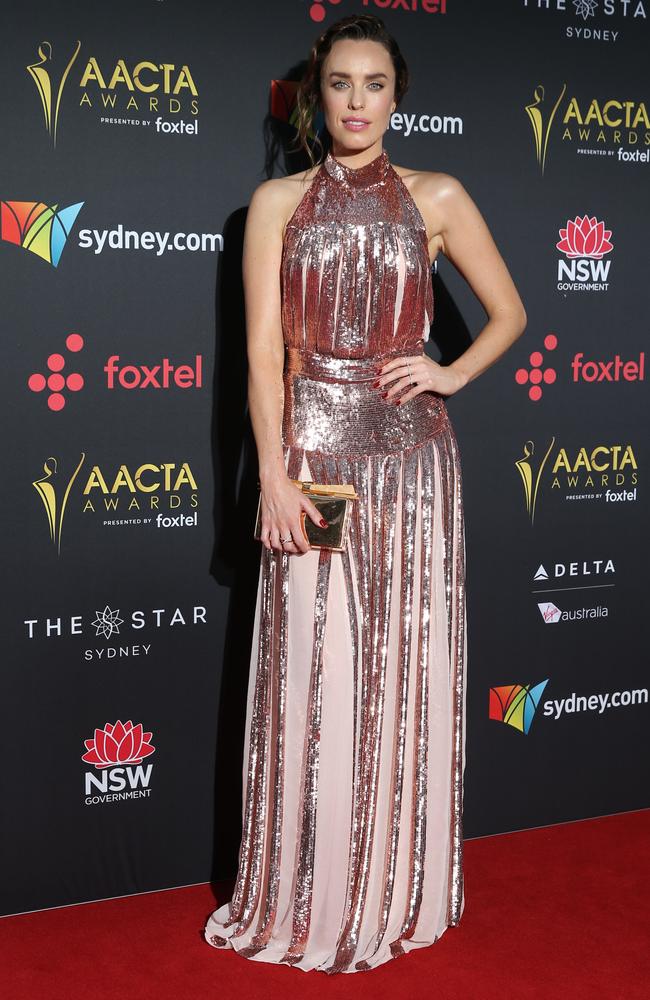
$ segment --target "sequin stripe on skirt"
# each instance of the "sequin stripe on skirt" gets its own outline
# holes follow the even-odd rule
[[[364,462],[358,462],[357,470],[367,502],[358,504],[358,533],[353,550],[357,572],[370,573],[364,580],[361,612],[364,632],[362,644],[362,688],[360,700],[359,755],[358,783],[354,791],[354,813],[346,911],[333,963],[324,971],[334,973],[346,969],[356,954],[367,895],[370,872],[381,756],[380,748],[384,713],[385,685],[393,569],[396,502],[402,455],[381,456],[373,455]]]
[[[402,527],[400,540],[401,562],[398,704],[396,711],[397,730],[393,735],[390,781],[392,806],[386,838],[381,904],[378,914],[378,928],[369,958],[378,952],[387,928],[396,871],[405,756],[413,593],[413,577],[418,483],[419,449],[413,449],[401,455],[385,457],[379,464],[375,458],[353,462],[348,460],[337,463],[337,474],[350,478],[352,464],[369,502],[359,510],[372,510],[372,525],[351,538],[359,581],[362,621],[377,623],[379,627],[368,633],[362,666],[362,706],[368,704],[368,710],[362,717],[358,740],[359,751],[366,763],[355,786],[354,802],[363,808],[355,811],[349,862],[347,905],[334,963],[324,971],[332,973],[346,971],[358,950],[360,928],[366,906],[378,771],[380,766],[386,669],[387,631],[389,622],[395,542],[396,504],[401,485]],[[355,968],[360,971],[371,967],[367,960],[356,961]],[[368,587],[367,568],[374,564],[375,576]],[[376,594],[381,597],[382,606],[375,608]]]
[[[313,645],[307,710],[307,718],[304,743],[299,818],[302,825],[297,835],[294,869],[296,876],[293,904],[293,918],[291,939],[287,950],[281,961],[290,964],[298,963],[304,956],[310,929],[315,862],[315,846],[318,799],[318,779],[320,756],[320,735],[322,704],[323,666],[323,652],[332,551],[324,548],[319,550],[314,607]],[[324,482],[322,467],[317,456],[308,456],[310,479],[315,482]]]
[[[466,558],[461,461],[455,432],[450,424],[445,431],[442,468],[444,544],[444,565],[450,663],[450,687],[453,714],[452,733],[450,836],[450,853],[447,920],[449,926],[458,926],[462,914],[464,899],[463,857],[463,834],[462,819],[466,716],[465,711],[467,655],[466,644],[466,579],[465,574]]]
[[[377,953],[383,941],[387,929],[395,882],[402,806],[405,760],[410,658],[411,654],[414,592],[414,562],[416,543],[416,529],[418,486],[419,453],[416,449],[404,454],[401,481],[401,549],[399,615],[400,626],[398,664],[397,698],[391,767],[390,794],[389,798],[392,803],[386,840],[379,924],[372,953]]]
[[[243,812],[243,830],[239,856],[238,876],[230,905],[230,918],[224,922],[223,927],[234,926],[232,937],[243,935],[248,929],[259,903],[266,837],[265,820],[269,792],[268,753],[273,748],[275,752],[273,768],[276,780],[270,787],[274,789],[270,856],[266,874],[265,911],[254,939],[242,952],[249,958],[263,948],[270,937],[275,918],[279,885],[284,775],[284,742],[286,699],[288,584],[290,555],[263,548],[261,580],[262,604],[258,644],[250,744],[246,766]],[[298,478],[302,459],[302,451],[284,447],[287,474],[292,478]],[[216,946],[225,946],[228,940],[213,934],[211,941]]]

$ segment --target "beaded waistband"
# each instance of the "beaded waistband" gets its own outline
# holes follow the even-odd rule
[[[413,356],[414,351],[388,352],[361,358],[347,358],[324,354],[288,346],[286,352],[286,373],[300,374],[326,381],[355,382],[374,381],[377,377],[379,368],[393,357]]]

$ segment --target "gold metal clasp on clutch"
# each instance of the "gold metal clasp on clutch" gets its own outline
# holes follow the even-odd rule
[[[347,499],[358,499],[359,497],[352,484],[316,484],[312,481],[307,481],[291,480],[303,493],[335,497],[341,497]]]

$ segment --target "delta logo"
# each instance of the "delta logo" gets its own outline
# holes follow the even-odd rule
[[[528,734],[540,701],[549,679],[546,679],[533,686],[529,684],[515,684],[491,687],[489,691],[489,718],[508,725],[524,734]]]
[[[597,501],[615,505],[620,503],[637,502],[638,464],[634,448],[631,444],[600,444],[575,448],[555,447],[556,439],[554,435],[549,444],[538,448],[534,440],[524,441],[523,454],[513,462],[521,479],[524,503],[530,519],[533,524],[543,484],[548,492],[549,484],[551,496],[556,495],[568,502]]]
[[[383,12],[388,8],[396,13],[447,14],[447,0],[362,0],[362,7],[371,9],[376,8]],[[324,21],[334,7],[335,11],[341,0],[314,0],[308,4],[308,14],[312,21],[319,24]]]
[[[94,464],[84,477],[81,473],[87,457],[82,452],[78,463],[64,464],[55,456],[48,457],[43,464],[43,475],[31,483],[40,500],[52,545],[60,556],[64,522],[68,523],[72,498],[82,516],[99,520],[103,527],[141,526],[162,529],[196,527],[198,523],[199,490],[189,462],[145,462],[136,466],[122,464],[117,467]]]
[[[59,208],[58,204],[48,205],[42,202],[26,201],[0,201],[0,240],[18,246],[38,256],[56,268],[59,262],[69,236],[84,202],[77,203],[66,208]]]
[[[557,262],[557,290],[565,292],[603,292],[608,290],[611,259],[604,259],[614,248],[611,229],[607,229],[604,222],[596,217],[585,215],[566,220],[565,226],[558,229],[560,239],[556,242],[555,247],[562,255]]]
[[[564,562],[548,563],[551,570],[547,570],[544,564],[540,563],[533,575],[534,582],[544,582],[550,580],[556,581],[568,578],[588,581],[593,587],[593,578],[610,574],[614,575],[616,571],[614,561],[610,559],[599,559]]]
[[[574,384],[600,385],[614,383],[625,384],[633,382],[641,382],[645,380],[645,352],[640,350],[637,358],[626,359],[617,354],[611,359],[587,359],[584,352],[578,350],[569,363],[565,361],[564,365],[569,368],[569,379]],[[516,369],[514,377],[517,384],[527,389],[527,394],[530,401],[537,402],[541,400],[546,388],[555,384],[558,378],[558,368],[549,363],[548,356],[557,349],[559,341],[556,334],[550,333],[545,336],[543,343],[545,351],[535,350],[529,354],[529,367],[520,367]],[[554,364],[559,364],[556,358]]]
[[[645,102],[631,99],[629,95],[600,97],[585,100],[573,95],[567,98],[567,84],[563,83],[560,90],[548,92],[541,83],[534,86],[532,100],[523,106],[530,122],[536,161],[543,177],[546,166],[551,136],[561,132],[560,142],[575,149],[577,155],[613,157],[618,163],[635,164],[650,162],[650,120]]]
[[[42,40],[36,47],[36,59],[24,67],[32,80],[40,105],[45,129],[56,148],[60,114],[63,106],[77,100],[78,107],[93,113],[99,124],[129,129],[138,128],[154,131],[158,134],[176,136],[198,135],[199,93],[189,65],[170,62],[159,63],[148,59],[130,62],[122,58],[101,61],[92,54],[85,59],[81,55],[81,41],[77,40],[68,46],[55,46],[48,40]]]
[[[150,782],[153,764],[148,763],[143,768],[142,763],[156,750],[151,741],[153,733],[144,731],[142,723],[134,725],[131,719],[123,723],[119,719],[114,723],[106,722],[103,727],[95,729],[92,737],[84,740],[85,752],[80,758],[85,762],[94,766],[95,771],[85,771],[85,805],[111,803],[130,799],[149,798],[151,793]]]

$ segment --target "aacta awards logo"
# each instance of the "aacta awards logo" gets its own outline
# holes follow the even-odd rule
[[[525,507],[533,524],[544,474],[550,481],[550,495],[557,495],[568,501],[599,501],[611,504],[637,501],[638,465],[632,444],[597,445],[572,449],[558,447],[551,458],[556,440],[554,436],[546,450],[537,450],[534,440],[525,441],[522,454],[514,463],[522,482]]]
[[[489,718],[506,724],[523,733],[528,734],[542,695],[548,682],[548,678],[534,686],[517,684],[491,687],[489,693]]]
[[[26,65],[26,70],[32,78],[41,106],[45,127],[55,147],[64,90],[67,102],[78,86],[80,93],[78,106],[98,113],[99,124],[132,127],[153,128],[158,134],[194,135],[198,134],[198,91],[189,67],[143,60],[129,64],[122,58],[101,65],[96,57],[89,56],[78,80],[71,79],[82,64],[78,59],[82,43],[77,39],[67,51],[57,52],[49,41],[45,40],[37,45],[37,60]],[[152,117],[141,118],[142,112]]]
[[[563,125],[561,142],[575,147],[576,152],[581,155],[615,157],[618,163],[650,163],[650,121],[645,103],[641,101],[613,98],[581,100],[574,96],[564,103],[567,87],[565,82],[559,92],[548,95],[542,83],[535,86],[532,99],[524,108],[531,125],[537,162],[543,177],[548,155],[551,132]]]
[[[150,762],[142,768],[143,761],[155,751],[152,741],[152,732],[145,732],[140,722],[135,727],[130,719],[124,723],[118,719],[114,724],[106,722],[102,728],[95,728],[93,737],[83,741],[87,750],[80,759],[94,766],[95,770],[85,772],[85,804],[95,804],[150,797],[150,780],[153,766]]]
[[[92,466],[79,493],[76,487],[74,495],[74,503],[84,516],[102,518],[102,527],[144,526],[160,528],[195,527],[198,523],[198,486],[188,462],[181,463],[145,463],[132,468],[123,463],[117,469],[96,465]],[[73,487],[80,486],[79,474],[87,456],[82,452],[79,462],[70,472],[60,471],[58,458],[49,456],[43,464],[44,475],[32,483],[42,502],[52,543],[60,555],[64,516],[69,515]]]
[[[0,239],[23,248],[38,256],[56,268],[78,215],[84,203],[82,202],[60,209],[57,204],[49,206],[42,202],[0,201]]]

